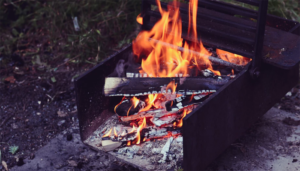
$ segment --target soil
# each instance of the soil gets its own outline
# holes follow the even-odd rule
[[[59,133],[68,128],[71,124],[77,120],[76,113],[77,109],[75,101],[75,94],[73,82],[73,77],[80,73],[80,69],[81,68],[64,63],[57,70],[49,72],[39,70],[38,66],[34,67],[19,67],[13,66],[0,70],[0,79],[5,81],[0,83],[0,141],[1,159],[7,163],[9,169],[17,164],[21,166],[22,162],[16,162],[16,158],[32,158],[37,150],[46,144]],[[10,151],[10,146],[18,146],[18,149],[14,155]],[[83,68],[88,68],[93,65],[80,67]]]

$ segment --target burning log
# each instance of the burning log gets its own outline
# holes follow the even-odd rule
[[[105,96],[142,96],[150,94],[165,93],[170,92],[171,94],[172,90],[170,89],[165,92],[161,92],[161,87],[166,85],[172,81],[175,81],[175,84],[177,84],[176,93],[179,94],[186,94],[201,93],[204,89],[204,91],[211,90],[217,90],[228,82],[230,78],[226,76],[212,78],[190,77],[184,77],[180,78],[176,77],[158,78],[129,78],[107,77],[105,79],[104,92]]]
[[[130,121],[142,118],[153,117],[157,118],[161,117],[165,115],[170,115],[175,114],[177,115],[182,113],[181,109],[180,111],[174,111],[176,112],[170,111],[172,112],[168,111],[165,111],[165,109],[156,109],[154,110],[150,110],[138,113],[139,114],[134,115],[121,117],[121,120],[124,122]]]
[[[205,100],[206,98],[207,97],[214,92],[216,91],[212,90],[209,90],[211,91],[204,92],[200,94],[196,95],[192,95],[184,96],[179,97],[171,101],[166,102],[165,107],[167,111],[177,111],[183,108],[193,104],[197,104]]]
[[[137,98],[134,97],[130,100],[126,99],[124,100],[119,104],[115,107],[115,113],[116,113],[120,116],[129,116],[139,112],[139,111],[145,107],[145,103],[142,101],[137,99]]]
[[[239,65],[235,64],[222,60],[222,59],[210,56],[204,56],[204,55],[200,53],[189,49],[184,49],[186,48],[181,47],[165,42],[164,42],[150,38],[149,37],[149,41],[150,41],[154,42],[163,46],[166,46],[175,49],[179,50],[177,51],[185,52],[199,56],[208,58],[211,62],[225,66],[229,67],[236,70],[241,70],[245,67],[243,65]]]

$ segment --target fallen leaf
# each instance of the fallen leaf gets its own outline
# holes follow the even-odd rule
[[[51,80],[54,84],[56,81],[55,77],[51,77]]]
[[[58,110],[57,113],[59,117],[66,117],[67,116],[67,112],[63,112],[65,111]]]
[[[14,76],[10,76],[6,78],[5,77],[5,81],[11,83],[15,83],[16,79],[15,80]]]
[[[4,170],[8,171],[8,169],[7,165],[5,161],[2,161],[2,166],[6,169]]]

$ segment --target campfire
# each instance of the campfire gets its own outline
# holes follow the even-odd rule
[[[108,144],[104,141],[119,142],[128,146],[141,143],[155,139],[161,139],[171,137],[175,138],[179,136],[183,118],[191,112],[199,104],[225,84],[242,68],[251,60],[248,58],[219,49],[213,50],[208,50],[198,38],[196,27],[198,0],[191,0],[189,4],[189,20],[188,35],[195,41],[185,41],[182,37],[182,25],[177,1],[172,1],[172,6],[168,6],[168,10],[163,10],[159,0],[156,0],[158,10],[162,17],[154,26],[150,31],[141,31],[132,43],[132,53],[126,63],[119,61],[114,74],[117,73],[119,77],[106,77],[104,91],[106,96],[123,96],[122,100],[114,107],[114,111],[122,122],[120,125],[115,125],[104,131],[102,138],[102,144]],[[137,72],[126,72],[126,67],[130,67]],[[139,14],[137,20],[141,25],[143,21]],[[125,74],[127,77],[120,77]],[[223,71],[218,71],[219,67]]]
[[[104,92],[106,96],[123,98],[114,106],[114,111],[117,117],[112,117],[106,122],[106,126],[100,129],[101,143],[97,146],[102,146],[104,151],[108,151],[141,144],[148,142],[158,141],[170,138],[174,139],[182,137],[180,129],[183,124],[183,118],[194,110],[201,103],[231,79],[251,60],[248,58],[219,49],[206,48],[198,38],[198,34],[196,28],[197,0],[191,0],[189,4],[189,21],[188,34],[194,41],[187,41],[182,38],[182,25],[177,1],[172,2],[172,6],[168,6],[167,10],[162,9],[160,1],[156,0],[158,10],[162,17],[154,26],[150,31],[141,31],[132,43],[132,52],[128,56],[127,63],[124,59],[119,60],[115,69],[109,76],[105,78]],[[143,20],[139,15],[136,20],[142,25]],[[166,160],[165,154],[163,159]]]
[[[242,8],[216,1],[196,0],[190,0],[189,4],[180,4],[176,1],[169,3],[164,3],[157,0],[143,0],[143,9],[141,14],[137,16],[137,22],[142,25],[141,30],[132,44],[112,56],[81,77],[76,82],[76,86],[78,109],[81,137],[84,143],[98,150],[106,151],[115,156],[130,163],[149,170],[165,170],[174,167],[178,161],[184,161],[185,169],[203,169],[235,140],[253,124],[255,120],[265,112],[295,84],[298,72],[295,64],[300,61],[296,54],[299,38],[290,33],[269,27],[265,31],[266,1],[242,1],[259,7],[259,12],[248,11]],[[234,15],[242,15],[252,19],[257,17],[257,23]],[[291,69],[286,71],[277,67]],[[279,42],[276,37],[283,37]]]

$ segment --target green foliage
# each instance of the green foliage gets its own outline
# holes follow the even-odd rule
[[[9,148],[9,152],[14,155],[17,151],[18,151],[19,147],[14,145],[15,146],[10,146]]]
[[[59,54],[69,54],[63,57],[72,58],[79,55],[80,61],[84,61],[88,58],[93,58],[98,57],[98,61],[112,51],[111,47],[115,47],[119,44],[119,40],[123,40],[126,37],[130,37],[132,33],[137,27],[135,19],[140,11],[141,4],[141,0],[77,0],[71,1],[65,0],[55,1],[35,0],[37,1],[27,0],[20,1],[18,0],[0,0],[0,29],[3,30],[0,34],[0,54],[10,54],[16,51],[20,52],[24,46],[29,49],[28,44],[35,46],[42,44],[43,46],[37,53],[43,54],[43,52]],[[72,18],[77,17],[80,30],[78,31],[75,30]],[[27,52],[23,55],[33,55]],[[45,59],[40,60],[45,61]]]

